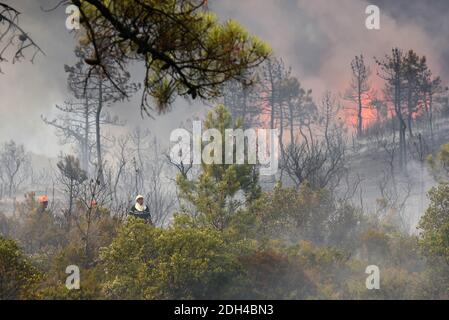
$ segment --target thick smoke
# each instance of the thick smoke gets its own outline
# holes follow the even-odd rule
[[[210,7],[222,20],[232,18],[237,20],[272,46],[278,56],[293,68],[293,72],[300,80],[304,87],[313,89],[315,100],[327,89],[340,94],[347,88],[350,74],[349,63],[354,55],[363,53],[374,69],[373,56],[382,56],[396,46],[406,49],[412,48],[420,54],[427,55],[432,70],[442,70],[442,62],[449,51],[446,42],[442,40],[449,28],[449,24],[445,19],[445,1],[393,1],[374,1],[381,9],[381,30],[369,30],[365,28],[365,9],[368,3],[360,0],[324,1],[289,0],[285,1],[273,0],[222,0],[210,2]],[[41,113],[51,118],[56,103],[61,104],[67,96],[66,81],[63,64],[73,63],[73,49],[77,40],[65,27],[65,8],[61,7],[48,13],[43,10],[53,7],[57,2],[48,0],[35,1],[14,1],[14,5],[22,12],[21,22],[23,26],[45,51],[46,56],[38,56],[33,64],[26,61],[19,64],[3,66],[4,74],[0,76],[0,113],[0,136],[2,141],[14,138],[33,152],[55,156],[60,149],[53,131],[40,120]],[[205,108],[197,105],[192,106],[180,98],[172,112],[164,116],[157,116],[156,120],[142,119],[139,109],[139,94],[134,99],[113,107],[113,111],[126,120],[130,128],[136,125],[152,128],[162,141],[167,140],[170,130],[178,126],[185,119],[202,113]],[[135,66],[134,81],[140,81],[139,66]],[[372,81],[375,88],[378,81],[374,71]]]

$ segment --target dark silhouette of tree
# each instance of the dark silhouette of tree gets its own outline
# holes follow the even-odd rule
[[[287,68],[284,63],[283,60],[275,58],[270,58],[263,64],[261,72],[261,79],[264,91],[263,95],[265,99],[263,113],[269,116],[269,127],[272,129],[276,128],[277,122],[282,121],[283,113],[281,109],[282,101],[281,94],[282,96],[282,85],[284,80],[290,77],[291,73],[291,68]]]
[[[294,142],[289,144],[286,149],[284,155],[285,159],[282,163],[282,168],[294,183],[298,187],[307,181],[311,187],[317,189],[326,188],[330,190],[334,190],[347,170],[346,143],[344,139],[344,130],[343,125],[339,117],[340,107],[338,103],[330,92],[326,92],[323,97],[322,101],[318,108],[313,104],[308,106],[308,115],[304,109],[302,115],[304,117],[299,125],[300,136],[295,138]]]
[[[296,138],[296,130],[299,126],[301,120],[311,104],[313,104],[312,97],[312,91],[303,89],[300,83],[297,78],[293,77],[289,77],[284,80],[281,87],[281,96],[283,101],[283,105],[282,107],[286,109],[283,114],[284,121],[283,126],[289,128],[290,138],[290,143],[294,143]]]
[[[386,81],[385,93],[387,97],[387,99],[393,103],[394,113],[399,125],[399,166],[401,170],[405,170],[407,161],[406,140],[406,131],[407,127],[406,120],[406,114],[403,109],[404,93],[405,89],[404,68],[404,56],[402,50],[393,47],[391,55],[386,55],[383,60],[376,59],[376,62],[380,68],[379,76]]]
[[[432,78],[432,71],[428,68],[426,57],[420,56],[410,49],[405,55],[399,48],[394,48],[391,55],[386,55],[383,60],[375,59],[380,69],[379,76],[386,81],[385,90],[384,89],[386,100],[393,104],[393,113],[399,125],[399,168],[404,171],[407,161],[407,151],[406,130],[408,129],[411,143],[423,143],[423,136],[421,135],[416,139],[413,134],[413,124],[418,116],[426,115],[429,122],[431,140],[433,141],[433,104],[435,96],[440,97],[445,91],[441,84],[441,78]]]
[[[11,141],[4,143],[0,151],[0,178],[7,187],[7,193],[9,197],[14,196],[16,192],[19,187],[27,178],[30,161],[29,157],[26,152],[23,145],[17,145],[12,139]]]
[[[368,81],[371,72],[369,68],[365,63],[363,55],[356,56],[351,62],[352,79],[350,87],[348,91],[345,95],[347,99],[356,103],[357,105],[357,136],[361,136],[363,132],[363,108],[368,107],[363,105],[363,100],[367,93],[369,92],[370,88]]]
[[[413,50],[409,50],[403,59],[404,69],[404,78],[406,82],[405,89],[407,117],[407,124],[410,137],[411,139],[413,136],[413,121],[414,115],[418,114],[421,111],[423,94],[422,93],[424,81],[425,83],[426,76],[429,71],[425,56],[419,57]]]
[[[85,171],[81,169],[80,162],[78,159],[71,155],[67,155],[61,160],[57,163],[57,168],[59,169],[60,177],[60,183],[63,185],[64,193],[66,193],[68,197],[68,207],[65,213],[68,229],[70,229],[72,215],[74,207],[75,201],[80,191],[81,186],[87,179],[87,175]]]
[[[82,49],[78,48],[75,53],[80,60],[73,66],[65,66],[65,69],[68,74],[68,86],[76,101],[67,101],[63,107],[56,106],[61,112],[57,119],[49,120],[43,117],[43,119],[46,123],[53,126],[58,130],[63,142],[75,142],[79,146],[83,169],[88,171],[91,157],[91,149],[95,149],[96,158],[94,162],[96,166],[97,174],[103,184],[104,181],[103,164],[103,142],[105,138],[100,131],[103,125],[124,125],[117,117],[112,117],[105,109],[115,102],[124,100],[127,96],[121,93],[131,94],[135,92],[139,89],[139,85],[129,82],[131,75],[127,72],[121,72],[111,64],[107,65],[109,75],[115,80],[115,86],[104,77],[103,71],[97,68],[91,69],[85,61],[87,55]],[[118,85],[120,90],[116,89]]]
[[[448,92],[448,88],[442,85],[442,81],[440,77],[433,77],[430,71],[424,80],[423,85],[423,102],[425,113],[427,117],[430,133],[431,149],[433,149],[434,143],[434,125],[433,121],[435,108],[435,103],[441,103],[444,96],[444,94]]]
[[[228,81],[224,84],[222,89],[223,97],[223,104],[228,107],[234,119],[241,118],[243,122],[243,127],[246,128],[253,126],[259,123],[260,114],[262,110],[262,101],[263,89],[260,82],[259,75],[256,73],[251,74],[248,72],[244,79]]]
[[[19,25],[19,20],[20,12],[7,4],[0,1],[0,64],[5,61],[9,61],[7,56],[12,56],[11,61],[13,63],[21,60],[25,55],[25,51],[33,51],[31,61],[33,61],[36,55],[43,52],[39,47]]]

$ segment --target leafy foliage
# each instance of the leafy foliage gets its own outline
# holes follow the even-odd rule
[[[83,44],[92,48],[92,56],[88,61],[94,68],[101,67],[104,71],[104,61],[110,58],[123,69],[132,61],[144,62],[145,68],[144,90],[141,107],[147,112],[150,106],[147,97],[152,97],[155,102],[155,109],[159,112],[166,112],[176,96],[207,99],[218,97],[220,93],[220,87],[224,82],[241,77],[246,69],[257,66],[267,58],[271,52],[267,45],[250,34],[234,20],[220,23],[215,15],[205,10],[205,0],[138,1],[71,0],[80,8],[84,30]]]
[[[258,175],[255,169],[255,165],[247,164],[225,164],[225,158],[224,151],[221,150],[221,164],[208,164],[203,162],[201,166],[201,171],[198,177],[193,180],[189,180],[186,176],[181,174],[177,176],[177,181],[180,191],[180,197],[193,205],[198,213],[195,217],[195,222],[201,225],[205,225],[212,226],[219,230],[223,230],[232,223],[233,218],[250,203],[260,195],[260,188],[258,184]],[[205,129],[210,129],[217,128],[221,135],[222,140],[219,148],[225,145],[225,129],[237,129],[241,128],[241,122],[239,121],[234,125],[229,111],[223,106],[218,106],[214,111],[209,113],[205,122]]]
[[[113,243],[101,255],[106,274],[106,281],[104,285],[106,296],[113,298],[126,297],[136,299],[209,299],[230,297],[234,285],[241,272],[233,252],[235,247],[225,242],[219,231],[203,228],[189,228],[185,229],[173,227],[166,230],[156,229],[139,220],[132,219],[122,228]]]
[[[22,299],[33,298],[33,289],[36,289],[40,276],[39,272],[32,265],[30,261],[23,253],[16,243],[10,239],[6,239],[0,236],[0,299],[3,300]]]

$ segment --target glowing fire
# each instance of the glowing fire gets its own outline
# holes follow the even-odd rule
[[[374,123],[377,119],[377,111],[372,104],[372,99],[367,95],[362,96],[362,119],[364,128]],[[351,107],[346,109],[346,114],[347,124],[351,126],[356,127],[358,123],[358,103],[351,103]]]

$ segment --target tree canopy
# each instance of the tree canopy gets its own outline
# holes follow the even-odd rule
[[[85,59],[92,69],[101,68],[113,83],[104,62],[111,59],[121,68],[126,69],[132,61],[144,62],[145,68],[145,77],[141,108],[148,113],[152,109],[162,113],[167,110],[177,96],[206,99],[217,98],[220,94],[221,85],[228,80],[242,78],[246,69],[256,67],[270,55],[271,51],[268,46],[256,37],[251,35],[235,21],[220,22],[216,15],[206,10],[206,0],[175,0],[165,1],[153,0],[131,1],[85,0],[72,0],[72,3],[79,7],[83,29],[81,43],[91,48],[91,56]],[[153,98],[155,109],[148,98]]]
[[[23,299],[32,297],[32,293],[38,283],[40,276],[37,270],[25,256],[19,247],[13,240],[3,238],[0,234],[0,300]]]

